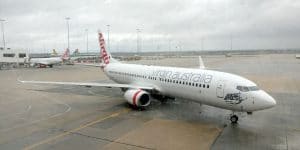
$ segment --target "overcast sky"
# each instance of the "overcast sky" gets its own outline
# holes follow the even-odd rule
[[[60,52],[67,47],[67,27],[65,17],[70,17],[70,47],[72,51],[77,48],[82,52],[86,52],[86,34],[85,29],[88,29],[89,39],[89,47],[90,51],[98,51],[97,32],[98,28],[104,33],[107,38],[107,25],[110,24],[110,47],[111,51],[136,51],[137,47],[137,28],[141,29],[140,35],[141,51],[185,50],[218,49],[225,50],[230,49],[232,36],[232,49],[241,49],[300,48],[300,0],[185,0],[102,0],[0,0],[0,18],[6,20],[4,23],[7,47],[29,49],[32,51],[50,52],[53,48]]]

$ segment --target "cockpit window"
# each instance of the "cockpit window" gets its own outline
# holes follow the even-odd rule
[[[248,87],[244,86],[237,86],[237,89],[243,92],[248,92],[249,91]]]
[[[237,89],[240,91],[245,92],[252,91],[256,91],[260,89],[256,86],[248,86],[250,87],[244,86],[237,86],[236,90]]]
[[[248,87],[250,91],[258,91],[260,89],[256,86],[250,86],[252,87]]]

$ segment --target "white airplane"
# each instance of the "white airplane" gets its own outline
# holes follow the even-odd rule
[[[194,69],[171,67],[153,66],[121,63],[112,58],[110,54],[106,51],[104,39],[102,33],[99,33],[99,42],[101,50],[101,55],[104,63],[100,65],[94,65],[101,67],[105,74],[116,83],[111,83],[61,82],[39,81],[19,81],[23,83],[44,84],[67,85],[73,85],[91,87],[114,87],[121,88],[124,92],[124,96],[127,102],[138,108],[143,108],[149,105],[152,100],[155,99],[164,100],[168,98],[181,98],[212,106],[229,110],[233,110],[230,116],[231,123],[237,123],[238,119],[236,112],[246,112],[251,115],[253,111],[256,111],[266,109],[276,106],[276,101],[268,94],[264,91],[258,88],[254,82],[240,76],[228,73],[210,70],[205,69],[203,65],[198,69]],[[202,58],[199,63],[203,64]]]
[[[62,63],[64,61],[69,59],[69,55],[70,55],[69,49],[66,49],[62,56],[61,57],[57,57],[43,58],[25,58],[25,62],[29,63],[31,67],[32,66],[37,66],[41,68],[41,67],[45,67],[49,66],[51,69],[53,66],[53,65]]]

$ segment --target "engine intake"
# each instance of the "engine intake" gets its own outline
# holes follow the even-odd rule
[[[139,107],[144,107],[149,105],[151,100],[150,99],[150,94],[147,92],[142,90],[136,89],[130,89],[125,92],[124,96],[128,103],[130,103],[132,105]]]

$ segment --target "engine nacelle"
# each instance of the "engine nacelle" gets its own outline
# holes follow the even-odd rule
[[[150,94],[148,92],[138,89],[130,89],[125,92],[124,96],[127,101],[128,102],[133,105],[139,107],[144,107],[149,105],[151,100],[150,99]]]

